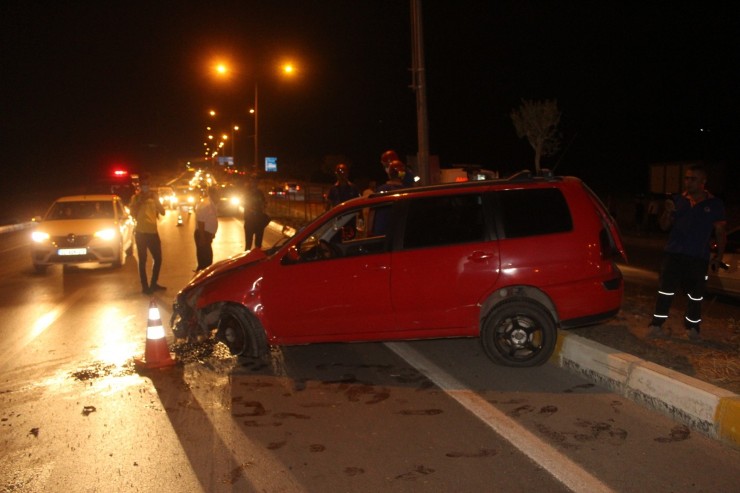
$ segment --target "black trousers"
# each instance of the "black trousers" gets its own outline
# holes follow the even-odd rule
[[[143,289],[148,289],[149,287],[157,284],[162,262],[161,242],[158,233],[147,233],[135,232],[135,239],[138,255],[138,265],[141,284]],[[151,252],[153,261],[152,274],[150,283],[147,282],[147,273],[146,269],[147,259],[147,251]]]
[[[260,218],[255,215],[250,215],[249,217],[245,217],[244,223],[245,239],[245,251],[252,249],[252,245],[256,248],[261,248],[265,227],[261,218]]]
[[[213,255],[212,242],[215,236],[215,235],[206,231],[201,231],[196,229],[194,233],[194,237],[196,248],[197,266],[196,270],[201,270],[209,266],[213,263]]]
[[[684,322],[686,329],[694,329],[700,332],[701,314],[701,305],[705,290],[707,271],[709,263],[706,259],[683,255],[666,253],[662,259],[658,294],[655,309],[651,325],[662,326],[668,317],[671,305],[679,288],[688,296]]]

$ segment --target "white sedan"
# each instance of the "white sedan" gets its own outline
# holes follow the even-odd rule
[[[740,297],[740,226],[731,230],[728,235],[726,248],[723,260],[728,269],[720,269],[714,270],[710,268],[707,281],[707,287],[709,291],[720,293],[736,297]]]
[[[125,259],[125,255],[132,254],[134,241],[134,220],[118,195],[80,195],[62,197],[56,200],[35,227],[32,233],[31,257],[33,265],[37,272],[42,273],[52,264],[71,265],[90,263],[111,264],[116,267],[121,266]]]

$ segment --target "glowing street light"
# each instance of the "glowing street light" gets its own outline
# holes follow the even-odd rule
[[[258,77],[254,76],[254,105],[248,112],[254,116],[254,159],[253,166],[255,172],[259,166],[259,91]],[[224,63],[218,63],[214,65],[214,70],[219,77],[224,78],[231,74],[229,66]],[[280,66],[280,70],[284,76],[293,76],[296,72],[296,68],[294,64],[290,62],[286,62]],[[233,138],[232,140],[232,155],[233,153]],[[238,126],[233,129],[238,131]]]

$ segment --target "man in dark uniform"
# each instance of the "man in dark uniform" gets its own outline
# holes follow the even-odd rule
[[[727,239],[725,208],[721,200],[705,190],[707,176],[704,167],[697,165],[688,167],[684,175],[684,192],[673,196],[666,204],[664,213],[660,220],[661,227],[665,230],[672,227],[665,249],[661,267],[659,287],[655,310],[648,332],[648,338],[667,338],[670,334],[665,332],[662,327],[668,316],[677,288],[682,287],[688,296],[684,324],[690,340],[700,341],[701,305],[705,288],[707,270],[710,264],[714,269],[721,266]],[[710,260],[710,243],[713,231],[718,245],[716,253]]]
[[[343,202],[360,196],[360,192],[357,186],[349,181],[349,168],[344,164],[338,164],[335,169],[335,175],[337,179],[336,183],[330,188],[327,197],[327,209],[335,206]]]
[[[265,212],[266,206],[266,202],[264,194],[258,187],[258,181],[256,177],[250,177],[247,186],[245,193],[244,216],[243,215],[245,236],[245,250],[250,250],[253,248],[261,248],[265,228],[269,222],[269,218]]]

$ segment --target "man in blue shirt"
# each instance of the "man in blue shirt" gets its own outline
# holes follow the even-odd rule
[[[660,220],[661,227],[665,230],[672,227],[662,260],[658,293],[655,310],[648,332],[648,338],[666,338],[670,335],[661,328],[667,318],[677,289],[681,286],[688,296],[684,324],[690,340],[700,341],[701,305],[705,288],[707,270],[710,264],[714,268],[721,266],[726,243],[726,222],[725,209],[721,200],[705,190],[707,176],[704,168],[699,165],[691,165],[684,174],[684,192],[673,196],[666,204],[664,213]],[[713,231],[718,245],[716,253],[710,260],[710,243]]]

